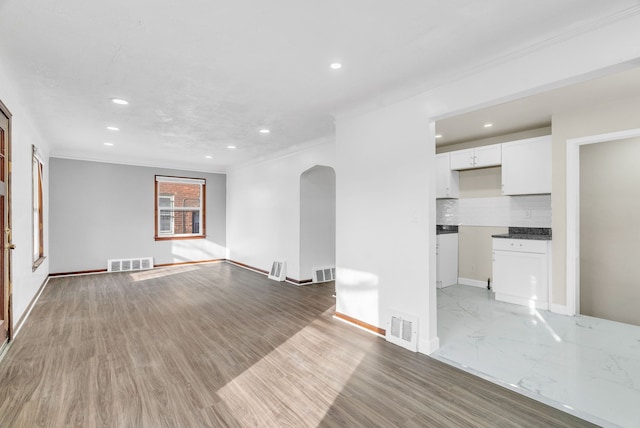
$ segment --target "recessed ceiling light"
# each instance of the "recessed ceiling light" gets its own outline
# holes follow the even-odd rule
[[[236,146],[232,145],[228,145],[227,148],[230,149],[236,149]]]
[[[482,126],[485,128],[489,128],[493,126],[493,124],[491,123],[486,123]]]
[[[208,159],[212,159],[213,156],[209,155],[206,155],[205,158]]]
[[[107,146],[114,146],[114,143],[109,142],[105,142],[104,145]]]
[[[111,101],[116,104],[123,105],[127,105],[128,103],[128,101],[123,99],[117,98],[112,98]]]
[[[437,139],[441,138],[444,136],[441,134],[436,134],[435,137]]]
[[[259,130],[259,132],[262,134],[269,134],[271,131],[269,129],[264,128]]]
[[[118,127],[112,126],[107,126],[107,129],[113,131],[119,131],[120,129]]]
[[[334,70],[338,70],[338,69],[342,68],[342,64],[338,62],[335,62],[330,64],[330,68]]]

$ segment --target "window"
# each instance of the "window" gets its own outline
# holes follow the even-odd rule
[[[202,179],[185,178],[164,176],[156,176],[155,191],[155,240],[176,239],[205,238],[205,193],[206,181]]]
[[[33,271],[40,265],[45,258],[44,249],[44,226],[43,203],[43,158],[38,149],[32,145],[32,216],[33,238],[33,251],[32,255]]]

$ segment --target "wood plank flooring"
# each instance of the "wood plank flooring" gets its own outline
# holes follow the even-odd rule
[[[0,427],[375,427],[573,427],[593,425],[420,354],[415,354],[332,318],[335,308],[333,284],[298,286],[270,281],[263,276],[225,263],[169,268],[131,274],[124,273],[52,278],[23,328],[0,363]]]

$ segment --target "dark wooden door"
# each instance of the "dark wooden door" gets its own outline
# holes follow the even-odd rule
[[[0,101],[0,236],[1,234],[0,244],[0,346],[10,337],[11,323],[11,310],[10,251],[13,247],[11,243],[11,234],[9,221],[10,185],[10,113]]]

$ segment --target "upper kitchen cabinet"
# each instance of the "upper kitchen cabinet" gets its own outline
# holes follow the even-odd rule
[[[551,193],[551,162],[552,140],[551,135],[521,140],[502,144],[502,195],[542,194]]]
[[[490,145],[450,152],[450,168],[453,170],[460,170],[495,166],[499,166],[502,161],[502,155],[501,144]]]
[[[436,154],[436,198],[458,198],[459,190],[459,173],[456,171],[452,171],[450,167],[450,153]]]

